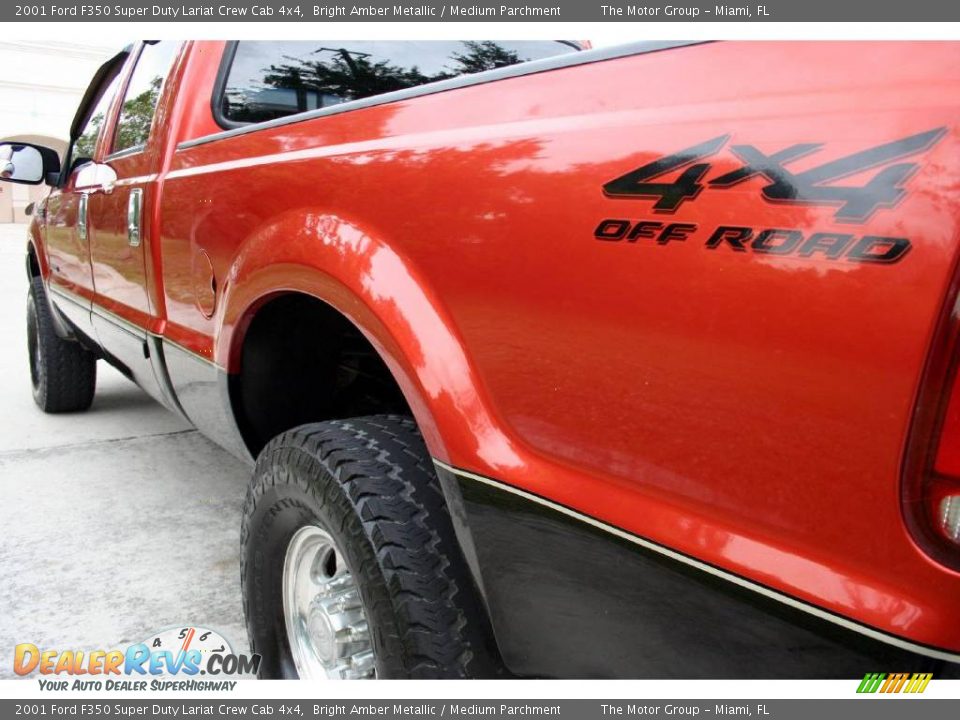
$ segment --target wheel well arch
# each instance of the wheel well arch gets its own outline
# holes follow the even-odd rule
[[[266,444],[282,432],[304,424],[365,416],[402,415],[411,417],[429,452],[432,439],[436,444],[439,437],[435,419],[414,384],[387,330],[360,310],[363,326],[346,312],[307,291],[290,289],[267,294],[252,302],[239,317],[225,346],[233,370],[227,374],[229,398],[237,428],[251,456],[256,459]],[[475,572],[476,559],[461,558],[463,599],[478,615],[475,642],[480,642],[491,657],[480,661],[483,672],[499,672],[502,662],[478,576]],[[463,541],[456,530],[457,553],[474,553],[469,528]],[[458,507],[444,488],[441,501],[453,515]]]
[[[375,346],[347,316],[331,305],[309,294],[298,291],[283,291],[264,296],[247,309],[235,331],[231,351],[237,370],[229,374],[230,401],[238,430],[251,455],[255,457],[271,438],[298,425],[357,416],[390,413],[414,416],[400,384]]]
[[[252,331],[257,334],[258,316],[288,295],[308,296],[308,303],[337,319],[336,324],[364,338],[369,357],[376,355],[384,366],[377,375],[390,383],[404,400],[405,413],[413,416],[433,458],[499,471],[526,464],[522,452],[495,411],[455,321],[430,281],[409,255],[377,229],[318,209],[285,213],[247,235],[224,276],[223,293],[215,319],[213,357],[235,389],[230,393],[234,418],[251,454],[256,455],[266,434],[289,421],[257,427],[255,405],[251,405],[249,364],[243,356]],[[256,371],[262,380],[270,368],[284,367],[275,363]],[[302,413],[313,421],[323,421],[314,413]]]
[[[30,279],[41,276],[42,272],[38,254],[34,245],[32,242],[28,242],[27,245],[26,264],[26,268],[28,279]]]

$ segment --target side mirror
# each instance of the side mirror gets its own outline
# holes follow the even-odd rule
[[[47,147],[19,142],[0,142],[0,181],[34,185],[44,183],[56,185],[60,170],[60,160],[57,152]]]

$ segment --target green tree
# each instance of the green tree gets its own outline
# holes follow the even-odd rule
[[[286,64],[269,66],[263,82],[269,87],[282,88],[308,88],[324,95],[330,95],[345,99],[358,99],[428,83],[433,79],[423,74],[416,66],[408,69],[393,65],[385,60],[372,62],[369,57],[343,49],[336,49],[330,59],[317,59],[305,60],[289,57]]]
[[[308,58],[284,57],[285,62],[266,67],[263,83],[267,88],[297,90],[299,111],[307,109],[306,92],[316,92],[323,98],[334,97],[342,101],[364,98],[459,76],[516,64],[524,61],[517,53],[506,49],[492,41],[465,41],[463,52],[453,53],[447,66],[439,72],[432,74],[423,73],[417,65],[407,68],[391,64],[388,60],[373,61],[368,54],[343,48],[320,48],[324,56]],[[231,100],[236,103],[243,96],[234,89]]]
[[[93,157],[98,136],[104,120],[104,113],[97,113],[87,124],[83,132],[77,140],[74,147],[73,158],[91,158]]]
[[[120,113],[113,151],[121,150],[145,144],[148,138],[163,79],[160,75],[150,81],[149,88],[136,96],[125,100]]]
[[[524,60],[515,52],[507,50],[497,43],[492,41],[464,41],[468,52],[462,53],[456,53],[451,57],[457,65],[452,68],[452,75],[470,74],[518,64]]]

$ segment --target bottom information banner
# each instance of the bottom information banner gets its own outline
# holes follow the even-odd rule
[[[62,700],[0,700],[0,718],[21,717],[231,717],[254,716],[260,717],[347,718],[370,717],[401,718],[431,717],[440,718],[469,718],[482,716],[490,719],[545,716],[575,720],[588,720],[635,716],[673,718],[738,716],[775,720],[808,720],[812,717],[890,719],[909,716],[910,720],[936,720],[958,716],[960,700],[908,698],[902,696],[885,699],[875,696],[871,698],[820,700],[785,699],[733,701],[675,700],[600,701],[596,700],[396,700],[348,700],[324,701],[293,699],[289,700],[109,700],[66,701]]]

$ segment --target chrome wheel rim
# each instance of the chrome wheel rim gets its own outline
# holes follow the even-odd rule
[[[287,636],[293,660],[299,677],[305,679],[362,679],[375,677],[375,665],[368,624],[357,583],[342,553],[330,534],[316,526],[307,526],[298,530],[291,539],[285,556],[283,574],[283,604]]]

